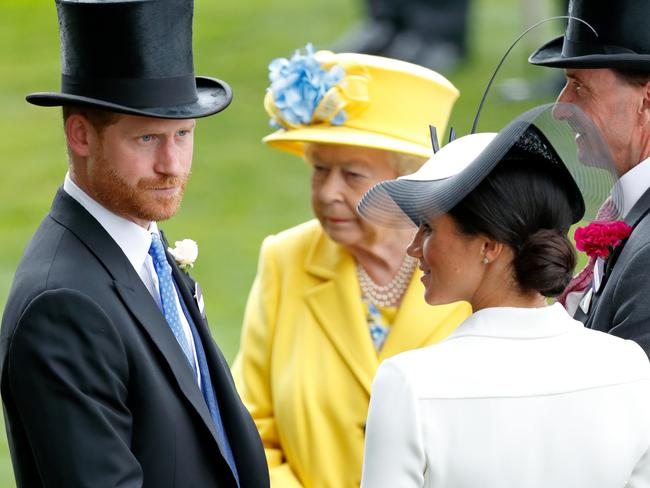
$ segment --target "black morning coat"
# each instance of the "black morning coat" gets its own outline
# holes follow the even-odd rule
[[[117,244],[85,209],[60,188],[49,213],[31,239],[17,270],[3,316],[0,349],[1,389],[7,433],[18,487],[118,487],[185,488],[234,487],[238,486],[222,454],[209,411],[188,362],[153,298]],[[197,328],[204,347],[217,400],[238,471],[241,487],[260,488],[269,487],[267,464],[258,432],[236,391],[226,361],[214,343],[193,295],[195,283],[168,257],[180,294]]]

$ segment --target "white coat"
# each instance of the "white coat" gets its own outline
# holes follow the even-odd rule
[[[367,425],[362,488],[438,487],[443,488],[593,488],[650,487],[650,364],[646,355],[636,343],[585,328],[570,317],[558,303],[541,309],[491,308],[475,312],[446,340],[439,344],[400,354],[383,362],[374,381]]]

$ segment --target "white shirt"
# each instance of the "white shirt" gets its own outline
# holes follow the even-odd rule
[[[626,217],[634,206],[642,196],[650,187],[650,158],[647,158],[622,175],[617,183],[617,187],[621,190],[623,195],[622,202],[623,207],[621,213],[622,217]]]
[[[148,230],[133,222],[111,212],[94,200],[72,181],[67,173],[65,177],[63,188],[65,192],[80,204],[94,217],[113,239],[121,249],[139,276],[158,306],[162,310],[157,273],[156,274],[152,259],[148,252],[151,245],[152,233],[159,234],[156,222],[151,222]],[[181,306],[178,296],[175,292],[176,305],[184,333],[193,355],[198,384],[201,385],[201,379],[196,354],[195,345],[189,324]]]
[[[642,488],[650,488],[650,362],[637,343],[586,328],[567,314],[560,304],[537,309],[509,308],[489,308],[474,313],[446,340],[438,344],[400,354],[383,362],[374,380],[367,424],[362,488]]]

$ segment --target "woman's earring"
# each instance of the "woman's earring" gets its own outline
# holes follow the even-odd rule
[[[482,260],[483,265],[484,264],[488,264],[489,263],[489,259],[486,257],[485,256]]]

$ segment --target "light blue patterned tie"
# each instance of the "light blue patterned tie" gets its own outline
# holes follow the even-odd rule
[[[152,257],[155,270],[158,277],[159,287],[163,314],[177,341],[181,347],[193,370],[196,374],[195,367],[194,355],[190,347],[186,336],[183,330],[178,310],[176,306],[176,293],[174,285],[172,281],[171,267],[167,261],[164,248],[159,236],[155,233],[152,233],[152,240],[149,253]]]
[[[164,247],[158,235],[152,232],[152,242],[148,253],[152,256],[154,266],[158,279],[163,313],[171,329],[187,358],[196,377],[194,355],[190,348],[188,341],[183,331],[178,310],[176,306],[176,288],[173,281],[171,267],[167,261]],[[198,363],[201,374],[201,390],[214,424],[217,437],[223,450],[225,459],[231,470],[239,487],[239,477],[231,446],[227,437],[216,399],[204,350],[198,333],[185,304],[180,300],[179,302],[188,321],[195,343]]]

